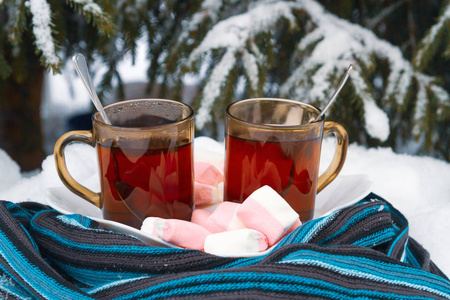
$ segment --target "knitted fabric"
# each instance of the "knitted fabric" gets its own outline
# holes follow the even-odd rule
[[[134,237],[114,232],[82,215],[63,215],[47,206],[31,202],[16,204],[4,201],[0,202],[0,297],[6,299],[174,299],[182,298],[209,299],[323,299],[450,299],[450,281],[430,259],[428,252],[408,235],[408,224],[404,216],[385,200],[374,194],[370,194],[358,203],[304,224],[287,236],[267,255],[248,258],[231,258],[214,256],[201,251],[172,248],[150,247]]]

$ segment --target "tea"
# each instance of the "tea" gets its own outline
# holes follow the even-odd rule
[[[247,140],[226,135],[225,192],[225,200],[238,202],[242,202],[254,191],[260,187],[268,185],[278,192],[300,216],[303,222],[313,218],[315,198],[317,186],[321,142],[320,138],[298,141],[279,142]]]
[[[110,147],[106,147],[107,143],[97,144],[101,176],[101,184],[103,204],[103,214],[106,219],[117,221],[134,227],[139,228],[143,220],[149,216],[190,220],[193,206],[193,180],[186,180],[193,177],[192,158],[192,147],[191,143],[179,147],[163,148],[133,149],[127,147],[126,143],[118,147],[114,141]]]

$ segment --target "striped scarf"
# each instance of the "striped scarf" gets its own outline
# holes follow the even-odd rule
[[[358,203],[304,224],[287,236],[267,255],[248,258],[217,257],[201,251],[173,248],[150,247],[134,237],[112,231],[86,217],[79,215],[63,215],[47,206],[30,202],[16,204],[4,201],[0,202],[0,297],[4,299],[159,299],[163,298],[228,299],[345,299],[349,298],[372,299],[450,299],[450,281],[430,259],[428,252],[408,235],[408,224],[404,216],[385,200],[374,194],[370,194]]]

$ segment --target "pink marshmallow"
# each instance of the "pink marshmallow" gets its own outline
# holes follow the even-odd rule
[[[205,252],[217,255],[221,255],[228,256],[262,252],[267,249],[268,245],[267,239],[264,234],[252,229],[239,229],[237,230],[229,231],[218,233],[208,235],[205,240],[204,248]]]
[[[201,183],[197,182],[195,182],[194,195],[194,202],[196,206],[221,202],[223,198],[223,188],[220,186],[224,184],[219,184],[218,186],[214,186]]]
[[[302,225],[302,223],[300,219],[297,219],[295,223],[286,231],[285,235],[286,235],[294,231],[294,230]]]
[[[154,217],[147,217],[142,224],[141,230],[158,237],[167,242],[185,248],[201,250],[204,248],[204,244],[206,237],[211,233],[203,227],[197,224],[182,220],[174,219],[165,219]]]
[[[214,211],[207,220],[206,227],[211,233],[216,233],[226,231],[228,231],[245,228],[247,227],[237,218],[236,214],[241,204],[227,201],[228,202],[223,202],[218,205]]]
[[[246,227],[256,230],[266,235],[270,247],[273,245],[283,237],[287,230],[293,226],[299,218],[299,216],[279,194],[269,186],[263,186],[251,194],[241,205],[236,214],[237,216]]]
[[[195,162],[194,167],[195,181],[199,183],[214,186],[216,186],[218,183],[223,182],[223,173],[213,165],[209,163],[203,162]]]
[[[294,225],[289,228],[282,236],[280,239],[280,240],[282,239],[290,233],[294,231],[296,228],[300,227],[302,223],[300,219],[298,219],[294,224]]]
[[[205,228],[207,227],[207,221],[210,216],[213,213],[205,209],[200,209],[196,208],[192,213],[191,222],[199,225]]]

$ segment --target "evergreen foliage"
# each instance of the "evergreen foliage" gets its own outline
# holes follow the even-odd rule
[[[62,67],[72,53],[77,52],[90,53],[89,57],[99,49],[104,48],[108,41],[108,37],[113,35],[115,26],[110,14],[105,11],[107,1],[77,0],[0,0],[0,147],[8,153],[21,167],[23,172],[38,169],[46,155],[43,149],[43,136],[41,128],[40,110],[45,71],[60,72]]]
[[[60,72],[64,58],[60,50],[69,43],[72,47],[75,43],[85,43],[90,35],[78,35],[76,40],[68,40],[73,36],[74,26],[81,31],[87,26],[86,21],[94,26],[98,33],[108,37],[114,33],[114,24],[110,16],[102,9],[100,5],[91,0],[77,0],[57,1],[35,0],[21,1],[6,0],[0,1],[1,29],[2,41],[0,45],[0,77],[5,80],[13,73],[16,78],[22,78],[27,70],[15,68],[17,51],[23,52],[23,48],[29,46],[23,41],[24,31],[30,31],[36,54],[45,68],[54,72]],[[10,52],[11,59],[5,60],[5,52]],[[67,10],[70,6],[71,11]]]
[[[283,97],[311,103],[322,108],[335,89],[345,69],[352,63],[356,67],[337,101],[328,114],[327,119],[339,122],[347,128],[351,140],[368,146],[392,146],[395,150],[429,154],[450,160],[450,101],[448,91],[450,87],[449,65],[450,49],[450,1],[435,0],[429,1],[398,0],[394,1],[303,0],[291,1],[243,0],[114,0],[65,0],[0,0],[0,79],[14,78],[17,82],[26,75],[26,67],[19,55],[28,44],[23,41],[31,33],[34,49],[44,67],[58,72],[65,61],[75,52],[82,52],[90,59],[100,60],[108,68],[98,89],[101,99],[115,89],[122,91],[122,81],[116,65],[128,54],[135,56],[138,40],[147,40],[150,65],[148,72],[148,89],[158,84],[160,97],[180,99],[186,75],[199,78],[199,92],[193,104],[196,111],[196,128],[201,133],[220,138],[225,106],[233,101],[254,97]]]
[[[192,50],[188,50],[187,70],[198,73],[202,69],[206,69],[201,91],[196,103],[197,110],[196,128],[201,130],[209,125],[215,125],[223,114],[223,107],[230,102],[240,99],[258,96],[291,98],[323,107],[335,89],[343,73],[350,63],[357,65],[338,103],[332,107],[328,119],[340,122],[349,130],[351,140],[369,146],[388,145],[398,150],[415,148],[416,153],[425,153],[448,159],[449,141],[443,141],[439,130],[448,136],[448,129],[439,124],[448,124],[449,95],[442,83],[442,74],[427,73],[423,66],[428,64],[430,56],[436,55],[439,45],[448,40],[449,2],[444,5],[437,22],[419,42],[419,48],[413,50],[403,45],[396,45],[384,39],[378,28],[384,23],[390,24],[389,17],[404,9],[406,15],[413,19],[409,1],[397,1],[384,7],[370,0],[365,9],[376,9],[375,13],[358,22],[341,18],[327,10],[317,1],[265,1],[241,2],[248,4],[234,10],[231,16],[227,13],[226,2],[216,3],[210,19],[208,10],[201,12],[202,21],[193,16],[189,32],[181,37],[191,36],[180,42],[198,45]],[[196,32],[202,23],[209,28],[206,33]],[[334,1],[336,8],[345,3],[355,9],[348,1]],[[416,37],[409,37],[408,42],[411,46]],[[204,1],[201,7],[206,7],[211,1]],[[409,53],[415,54],[413,63]]]

